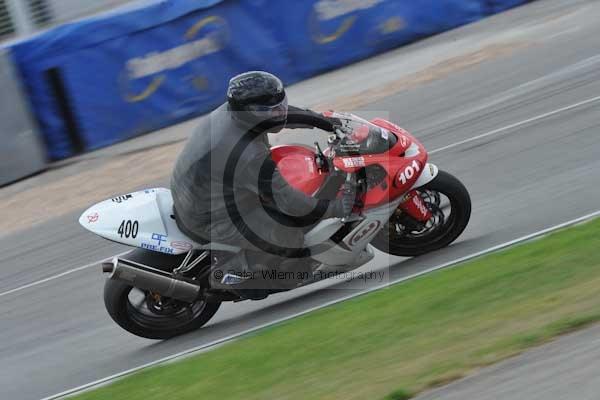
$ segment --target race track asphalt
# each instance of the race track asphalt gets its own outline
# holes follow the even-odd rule
[[[365,269],[386,269],[391,265],[389,279],[396,279],[592,212],[600,209],[600,97],[600,58],[598,47],[600,6],[593,1],[564,2],[545,0],[432,39],[436,41],[477,40],[482,31],[497,30],[509,43],[515,38],[510,26],[519,22],[519,46],[514,51],[450,73],[437,79],[377,100],[363,107],[398,123],[416,135],[432,152],[431,161],[460,178],[472,193],[473,215],[469,228],[456,244],[439,252],[415,259],[405,260],[380,255]],[[39,399],[235,333],[382,283],[377,281],[361,282],[328,281],[295,292],[278,295],[264,301],[224,305],[209,325],[199,331],[165,342],[154,342],[132,336],[115,325],[104,310],[102,299],[103,277],[98,268],[87,268],[30,288],[3,294],[20,286],[109,257],[127,249],[84,232],[77,224],[78,212],[2,238],[0,264],[0,398],[15,400]],[[538,25],[526,23],[533,16],[537,16]],[[149,179],[148,186],[167,185]],[[418,44],[421,48],[429,45],[427,40]],[[491,134],[473,140],[468,139],[487,133]],[[327,75],[334,81],[338,72]],[[530,121],[511,128],[515,123]],[[562,111],[539,118],[556,110]]]

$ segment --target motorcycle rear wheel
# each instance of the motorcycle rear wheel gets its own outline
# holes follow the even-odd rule
[[[104,288],[104,301],[106,309],[111,317],[120,327],[137,336],[157,340],[164,340],[196,330],[203,326],[213,317],[220,307],[220,303],[206,302],[199,300],[193,303],[186,303],[158,296],[115,280],[107,279]],[[129,260],[148,265],[165,270],[171,270],[178,266],[179,257],[169,256],[145,250],[135,250],[123,257]]]
[[[444,171],[440,171],[435,179],[426,185],[417,189],[434,215],[435,222],[441,224],[423,228],[421,232],[412,232],[405,226],[408,216],[400,212],[394,214],[383,229],[371,243],[375,248],[392,255],[406,257],[418,256],[441,249],[449,245],[457,239],[467,227],[471,214],[471,201],[469,193],[463,184],[452,175]],[[446,216],[438,203],[441,196],[446,199],[451,212]],[[438,200],[427,201],[427,199],[436,199]]]

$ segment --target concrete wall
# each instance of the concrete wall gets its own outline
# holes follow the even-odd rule
[[[7,39],[32,34],[42,29],[84,17],[113,8],[127,4],[137,2],[133,0],[0,0],[0,28],[5,26],[5,29],[0,29],[0,39]],[[7,28],[10,27],[15,32],[11,34]]]
[[[51,11],[53,18],[53,23],[58,23],[78,18],[102,11],[131,2],[131,0],[46,0]]]

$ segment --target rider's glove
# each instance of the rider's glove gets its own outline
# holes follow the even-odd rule
[[[331,132],[335,132],[336,128],[343,126],[342,120],[333,116],[336,114],[332,111],[327,111],[320,114],[320,118],[321,118],[325,121],[326,121],[329,126],[326,128],[327,127],[322,127],[320,128]]]
[[[342,122],[340,119],[333,117],[326,117],[326,118],[331,124],[333,128],[332,131],[334,131],[336,127],[342,126]]]

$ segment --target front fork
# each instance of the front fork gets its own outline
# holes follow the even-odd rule
[[[398,207],[414,219],[420,222],[425,222],[429,221],[433,217],[429,209],[417,190],[413,190],[408,193]]]

